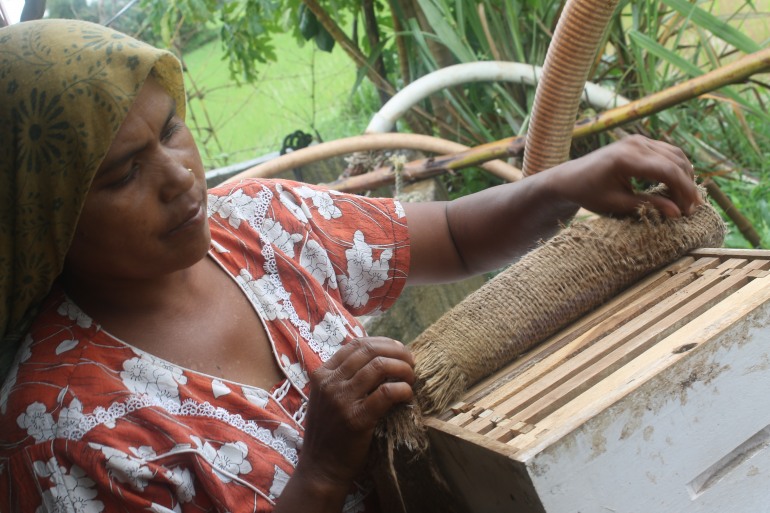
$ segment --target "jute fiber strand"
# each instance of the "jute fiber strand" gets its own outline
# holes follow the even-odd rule
[[[380,466],[385,462],[390,472],[380,472],[380,477],[388,474],[395,479],[395,470],[409,467],[393,460],[417,458],[427,447],[427,439],[420,415],[440,413],[458,399],[469,386],[493,373],[558,330],[606,301],[653,270],[674,261],[696,247],[721,247],[725,233],[725,225],[711,204],[705,203],[690,216],[674,219],[663,219],[653,208],[642,209],[638,218],[616,219],[605,217],[575,223],[519,260],[445,314],[414,341],[411,347],[416,361],[416,403],[395,410],[378,428]],[[396,483],[378,483],[390,495],[397,492],[403,494],[407,505],[405,486],[415,486],[399,475]],[[652,192],[664,195],[665,189],[659,188]],[[416,495],[426,495],[424,489],[414,491]],[[388,507],[391,512],[405,509]]]

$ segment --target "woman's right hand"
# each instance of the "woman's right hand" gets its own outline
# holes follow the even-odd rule
[[[376,424],[396,404],[409,401],[413,396],[412,386],[414,382],[414,360],[411,353],[402,343],[383,337],[368,337],[355,340],[344,346],[311,376],[311,388],[304,440],[299,462],[292,477],[283,492],[275,511],[294,511],[295,500],[302,499],[301,511],[341,511],[344,498],[351,488],[353,481],[364,469]]]

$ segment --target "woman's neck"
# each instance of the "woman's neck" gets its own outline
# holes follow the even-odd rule
[[[113,277],[97,277],[89,275],[74,275],[66,271],[62,273],[62,284],[67,295],[87,313],[95,318],[132,317],[154,314],[164,311],[183,311],[196,302],[206,290],[211,275],[207,271],[210,265],[216,265],[208,258],[204,258],[190,267],[159,276],[141,279]]]

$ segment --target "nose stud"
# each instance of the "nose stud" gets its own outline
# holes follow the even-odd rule
[[[193,170],[191,168],[187,168],[187,171],[191,173],[193,173]]]

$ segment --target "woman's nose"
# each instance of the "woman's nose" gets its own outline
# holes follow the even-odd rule
[[[161,197],[164,202],[168,202],[174,200],[177,196],[182,195],[189,191],[194,185],[196,181],[196,177],[193,169],[184,160],[173,155],[167,155],[168,158],[163,163],[161,176]]]

